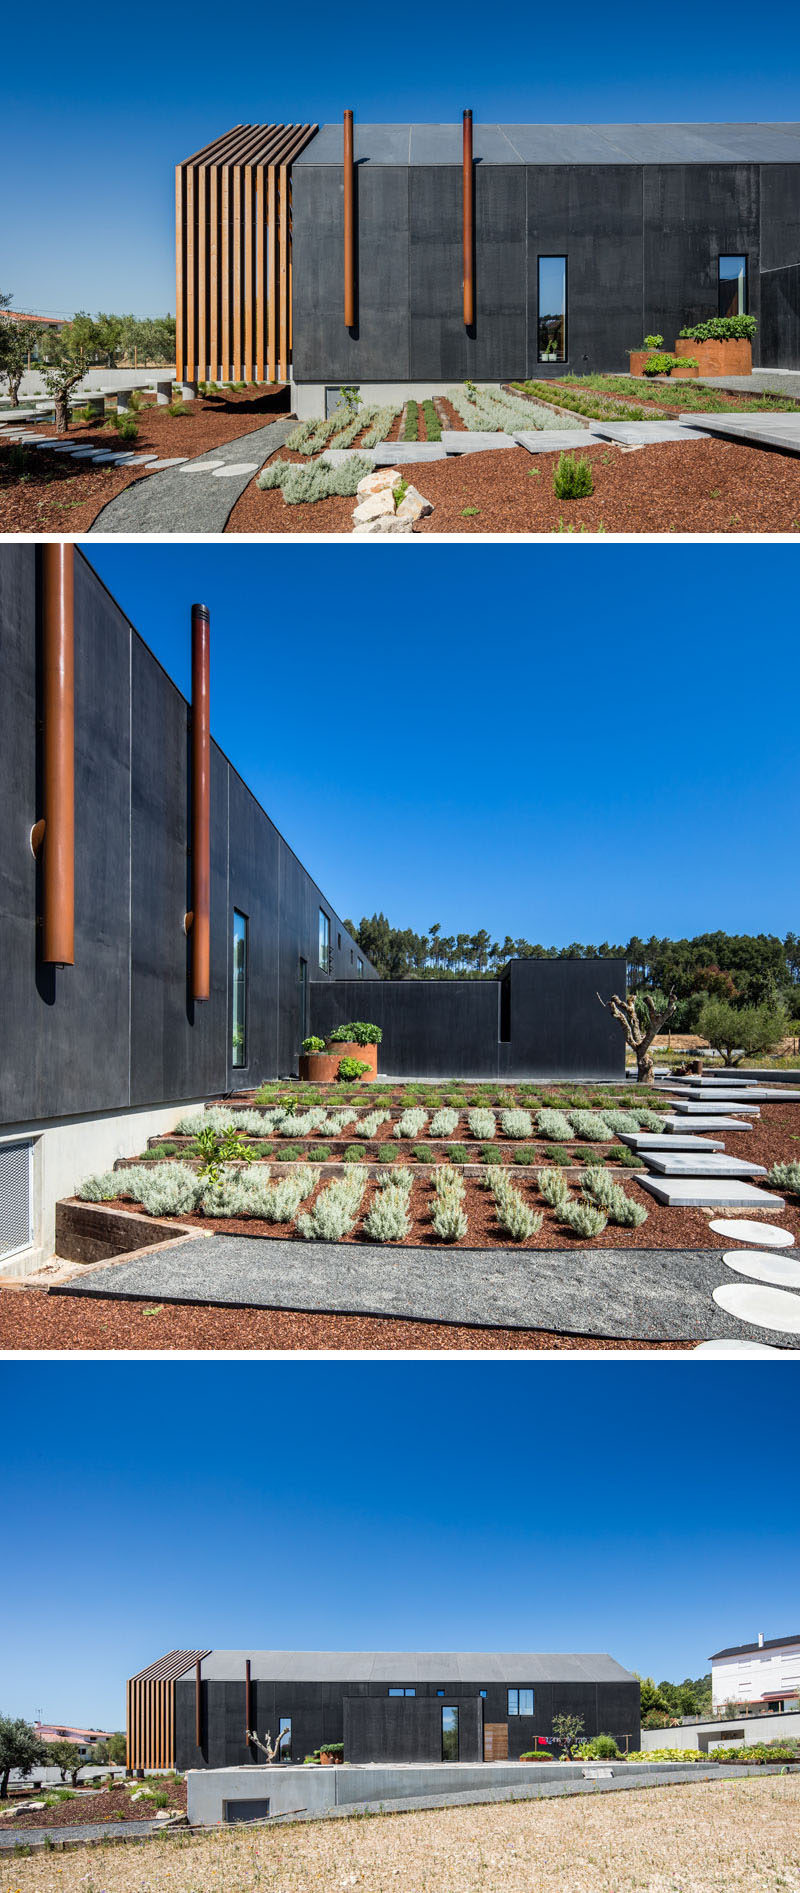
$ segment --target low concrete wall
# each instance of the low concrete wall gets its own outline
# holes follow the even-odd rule
[[[455,1797],[504,1800],[514,1793],[559,1792],[571,1786],[581,1792],[587,1783],[631,1788],[685,1780],[746,1776],[763,1770],[734,1766],[723,1770],[713,1764],[692,1764],[682,1769],[679,1764],[616,1763],[504,1763],[304,1767],[260,1766],[189,1771],[187,1775],[187,1808],[190,1825],[211,1826],[235,1818],[235,1804],[245,1802],[266,1804],[262,1812],[270,1816],[295,1815],[320,1818],[368,1806],[376,1808],[395,1803],[448,1801]]]
[[[30,1140],[33,1144],[33,1240],[30,1246],[0,1263],[0,1274],[17,1278],[32,1273],[56,1252],[56,1205],[60,1199],[72,1196],[85,1177],[111,1169],[116,1159],[133,1157],[145,1148],[149,1137],[167,1133],[190,1108],[190,1101],[167,1106],[36,1124],[26,1123],[4,1127],[0,1143],[14,1143]]]
[[[393,403],[400,405],[411,399],[421,402],[430,397],[447,395],[457,383],[457,378],[453,377],[446,381],[364,382],[357,384],[361,399],[365,404],[386,405]],[[325,414],[326,390],[344,385],[332,379],[325,383],[291,383],[292,412],[301,420],[323,418]],[[498,383],[479,382],[474,385],[482,388],[496,388]]]
[[[667,1747],[690,1749],[705,1753],[713,1753],[716,1746],[748,1745],[784,1741],[800,1741],[800,1710],[778,1714],[755,1715],[686,1723],[674,1728],[641,1731],[641,1746],[644,1751]]]

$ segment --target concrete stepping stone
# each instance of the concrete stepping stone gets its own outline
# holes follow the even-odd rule
[[[259,462],[236,462],[234,463],[225,463],[213,470],[212,477],[218,478],[226,478],[239,477],[258,472]]]
[[[723,1141],[680,1131],[676,1131],[663,1135],[651,1132],[628,1132],[616,1134],[615,1140],[644,1155],[661,1150],[668,1153],[678,1151],[705,1153],[725,1151]]]
[[[775,1087],[750,1087],[740,1090],[721,1090],[711,1093],[705,1092],[701,1093],[691,1090],[683,1095],[690,1101],[707,1103],[711,1097],[716,1108],[718,1102],[727,1104],[733,1101],[759,1103],[774,1101],[783,1101],[800,1102],[800,1094],[796,1088],[782,1089]]]
[[[512,437],[515,443],[526,449],[531,454],[552,452],[598,445],[598,438],[588,428],[562,429],[551,428],[539,430],[523,430],[515,432]]]
[[[640,1153],[651,1173],[664,1176],[727,1177],[765,1176],[768,1172],[765,1166],[729,1155],[710,1152],[706,1156],[694,1152],[669,1154],[645,1150]]]
[[[142,454],[126,456],[127,464],[132,465],[153,465],[157,463],[158,459],[157,455],[142,453]]]
[[[773,1210],[783,1210],[785,1206],[784,1198],[759,1188],[745,1181],[725,1178],[694,1176],[668,1177],[636,1173],[635,1180],[660,1202],[669,1207],[689,1207],[708,1208],[720,1206]]]
[[[744,1119],[709,1114],[705,1117],[694,1116],[691,1120],[691,1128],[695,1131],[721,1131],[726,1133],[749,1132],[753,1127],[752,1122]],[[680,1132],[688,1128],[685,1117],[669,1116],[664,1119],[665,1126],[672,1131]]]
[[[184,473],[195,474],[209,474],[225,466],[225,462],[218,460],[209,461],[184,457],[185,463],[183,467]]]
[[[781,1288],[743,1283],[723,1284],[713,1290],[713,1301],[727,1313],[751,1325],[791,1334],[800,1334],[800,1296]]]
[[[167,468],[183,467],[189,456],[176,456],[161,459],[157,458],[150,462],[151,471],[159,470]]]
[[[758,1281],[788,1288],[800,1288],[800,1259],[796,1255],[764,1252],[756,1249],[743,1249],[726,1252],[723,1259],[728,1267],[738,1273]]]
[[[360,453],[364,452],[372,459],[376,467],[388,467],[416,463],[432,462],[446,458],[447,451],[443,443],[444,435],[441,442],[408,442],[380,443],[372,450],[355,450]]]
[[[754,1117],[760,1116],[760,1109],[758,1105],[747,1102],[721,1101],[715,1097],[713,1104],[714,1112],[719,1116],[732,1115],[746,1115]],[[675,1101],[673,1108],[679,1115],[702,1115],[708,1111],[708,1102],[681,1097]]]
[[[730,1240],[736,1240],[746,1244],[774,1248],[787,1248],[794,1245],[794,1236],[790,1231],[781,1229],[775,1226],[745,1219],[717,1219],[710,1223],[711,1230]]]
[[[724,415],[700,413],[691,417],[693,427],[698,422],[707,434],[718,434],[746,444],[779,448],[785,452],[800,454],[800,415],[762,413],[758,415],[728,413]]]
[[[678,441],[707,438],[707,434],[693,423],[683,423],[677,420],[657,420],[641,422],[607,421],[599,419],[590,423],[592,433],[596,438],[607,439],[623,445],[647,445]]]
[[[441,445],[448,456],[477,452],[510,449],[517,447],[516,440],[504,432],[500,433],[476,431],[472,432],[452,430],[442,430]]]
[[[692,1354],[714,1358],[724,1358],[733,1354],[761,1358],[776,1356],[781,1356],[788,1351],[765,1343],[759,1343],[742,1339],[716,1339],[702,1342],[691,1350]]]
[[[52,449],[58,445],[59,440],[58,436],[44,438],[37,438],[34,442],[35,447],[39,450],[44,449]]]

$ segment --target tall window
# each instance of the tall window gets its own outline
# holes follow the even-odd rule
[[[567,361],[567,258],[563,256],[540,256],[538,260],[538,352],[540,361]]]
[[[718,312],[721,317],[733,317],[748,313],[747,255],[721,255],[719,259],[718,284]]]
[[[232,1064],[235,1069],[247,1066],[246,1023],[248,923],[247,916],[234,909],[233,920],[232,1026]]]
[[[299,1012],[300,1026],[300,1043],[308,1036],[308,961],[300,957],[298,963]]]
[[[363,977],[363,960],[359,957],[356,965],[357,977]]]
[[[279,1752],[279,1759],[286,1761],[291,1760],[292,1717],[281,1716],[279,1720],[279,1737],[286,1732],[286,1739],[280,1743]]]
[[[534,1712],[534,1688],[515,1688],[508,1690],[508,1716],[514,1716],[519,1715],[532,1716]]]
[[[321,971],[330,972],[330,919],[323,909],[319,909],[319,966]]]
[[[442,1761],[459,1761],[459,1712],[457,1707],[451,1706],[442,1706]]]

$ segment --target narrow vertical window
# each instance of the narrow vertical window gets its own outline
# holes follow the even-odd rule
[[[718,278],[718,312],[720,317],[734,317],[748,313],[747,255],[723,255],[719,257]]]
[[[567,258],[563,256],[539,256],[538,263],[538,351],[540,361],[567,361]]]
[[[279,1759],[285,1761],[291,1761],[292,1733],[292,1722],[291,1717],[281,1716],[279,1720]],[[280,1741],[280,1737],[286,1738]]]
[[[248,921],[247,916],[234,909],[233,920],[232,1030],[232,1064],[234,1068],[244,1068],[247,1063],[246,1027]]]
[[[459,1761],[459,1712],[456,1706],[443,1706],[441,1713],[442,1719],[442,1761]]]
[[[301,1043],[308,1035],[308,961],[300,956],[298,963],[299,1013],[300,1031],[299,1035]]]
[[[319,909],[319,969],[327,973],[330,969],[330,920],[324,910]]]
[[[358,958],[356,968],[358,977],[363,977],[363,960],[360,958]]]

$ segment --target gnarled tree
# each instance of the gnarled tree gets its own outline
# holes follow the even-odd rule
[[[274,1745],[271,1741],[270,1731],[267,1731],[265,1741],[261,1741],[255,1731],[246,1731],[246,1737],[247,1741],[258,1748],[265,1756],[268,1763],[272,1764],[278,1759],[281,1746],[289,1737],[291,1732],[287,1729],[283,1729],[279,1734]]]
[[[655,1037],[664,1030],[676,1009],[677,997],[675,989],[671,988],[664,1004],[658,1005],[649,993],[631,994],[623,998],[613,994],[607,1002],[597,993],[599,1002],[623,1028],[626,1044],[636,1057],[638,1082],[652,1084],[654,1076],[654,1066],[651,1048]],[[644,1006],[646,1021],[641,1016],[639,1005]]]

